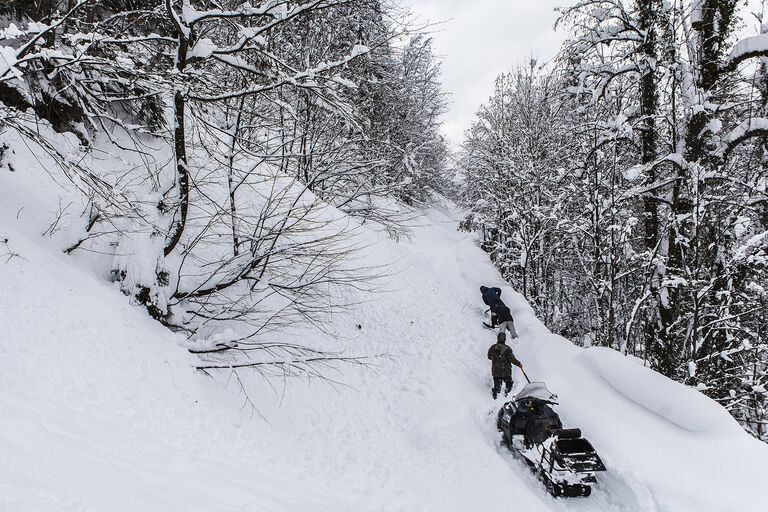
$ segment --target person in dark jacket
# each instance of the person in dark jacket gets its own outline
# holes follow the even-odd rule
[[[480,289],[482,297],[483,302],[492,309],[500,301],[500,297],[502,292],[500,288],[495,287],[491,288],[485,286],[481,286]]]
[[[506,336],[505,332],[499,332],[497,338],[497,342],[489,348],[487,355],[488,359],[492,362],[491,371],[493,379],[492,397],[496,399],[503,383],[505,384],[505,396],[510,392],[513,386],[512,373],[512,364],[522,369],[523,367],[519,360],[515,357],[511,348],[505,344]]]
[[[491,321],[490,325],[486,324],[488,326],[492,328],[496,326],[497,323],[494,311],[498,304],[503,304],[500,298],[502,292],[500,288],[494,287],[490,288],[485,286],[481,286],[480,289],[483,302],[488,306],[491,314]]]
[[[518,336],[515,329],[514,320],[508,307],[500,300],[492,311],[491,320],[491,327],[499,326],[499,332],[503,333],[507,330],[512,338],[517,338]]]

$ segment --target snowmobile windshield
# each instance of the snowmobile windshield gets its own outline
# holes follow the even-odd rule
[[[540,382],[533,382],[526,385],[516,396],[516,400],[527,398],[536,398],[548,402],[556,402],[557,396],[549,391],[544,383]]]

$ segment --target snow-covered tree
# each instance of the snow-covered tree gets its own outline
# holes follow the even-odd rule
[[[387,69],[380,87],[412,86],[388,96],[387,127],[398,126],[394,118],[407,110],[417,91],[428,104],[441,105],[435,61],[424,42],[421,61],[393,40],[408,31],[386,21],[391,12],[377,1],[316,0],[306,1],[112,0],[42,1],[47,7],[31,11],[26,3],[12,2],[5,11],[18,21],[2,30],[0,84],[3,124],[40,147],[81,192],[84,204],[76,239],[64,251],[111,254],[111,275],[125,293],[158,320],[200,342],[194,349],[215,358],[234,352],[257,359],[320,360],[324,356],[307,347],[263,344],[261,335],[299,320],[315,322],[324,314],[344,305],[340,288],[363,287],[371,272],[352,260],[351,222],[339,211],[393,223],[376,204],[427,196],[425,180],[404,194],[405,177],[398,178],[378,148],[387,145],[408,152],[409,171],[416,177],[433,172],[437,153],[416,144],[437,135],[439,109],[412,109],[408,123],[422,122],[418,140],[375,131],[374,108],[358,100],[365,85],[377,84],[376,69]],[[48,125],[61,133],[75,132],[81,141],[77,149],[60,147],[47,134]],[[97,155],[107,147],[123,155],[125,166],[99,168]],[[47,130],[35,130],[41,121]]]
[[[759,370],[765,367],[765,272],[766,245],[765,96],[764,62],[768,48],[764,33],[736,40],[736,33],[746,11],[737,0],[706,0],[690,2],[582,0],[563,10],[560,24],[572,32],[549,74],[559,76],[549,102],[564,113],[549,124],[567,130],[569,143],[557,145],[563,168],[556,183],[534,173],[520,172],[521,165],[513,161],[527,135],[541,134],[538,123],[521,124],[506,131],[499,129],[525,109],[504,98],[517,96],[517,90],[499,86],[467,135],[462,166],[467,174],[465,198],[473,208],[473,220],[486,232],[486,248],[517,285],[531,295],[519,273],[527,263],[523,233],[509,237],[509,225],[520,226],[521,214],[497,198],[502,183],[514,175],[525,197],[512,201],[543,219],[556,219],[552,226],[555,250],[536,253],[537,265],[547,265],[557,288],[556,313],[544,316],[553,327],[585,342],[611,346],[639,357],[664,374],[695,386],[724,404],[748,429],[764,437],[765,386]],[[552,197],[538,211],[525,201],[540,182]],[[550,166],[550,158],[533,153],[525,155],[528,167]],[[514,239],[515,243],[495,243],[501,237]],[[567,190],[569,194],[552,194],[554,188]],[[476,183],[492,184],[484,191]]]

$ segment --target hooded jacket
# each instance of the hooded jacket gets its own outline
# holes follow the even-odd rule
[[[492,363],[491,374],[492,372],[492,377],[498,378],[511,377],[511,366],[514,365],[520,367],[523,365],[517,360],[511,348],[502,341],[500,341],[489,348],[487,356]]]
[[[482,295],[482,299],[485,304],[493,309],[501,301],[500,297],[502,292],[501,289],[496,287],[490,288],[481,285],[480,290]]]

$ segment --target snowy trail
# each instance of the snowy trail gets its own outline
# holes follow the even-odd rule
[[[663,413],[683,423],[701,421],[730,438],[737,452],[719,445],[719,435],[705,440],[676,439],[669,442],[668,422],[656,422],[657,411],[637,407],[625,396],[619,396],[589,364],[604,357],[602,349],[583,350],[552,334],[533,316],[527,303],[511,289],[505,288],[504,297],[517,317],[522,339],[514,346],[533,380],[543,380],[564,399],[560,410],[567,425],[582,427],[610,467],[590,500],[552,500],[524,465],[510,463],[510,455],[499,456],[498,438],[492,414],[503,401],[494,402],[489,395],[490,376],[485,354],[495,335],[480,325],[484,309],[479,300],[479,284],[500,283],[500,277],[469,234],[457,232],[455,214],[449,210],[431,210],[410,241],[395,245],[381,239],[374,255],[401,258],[408,265],[392,279],[397,290],[363,306],[333,327],[373,353],[385,352],[393,356],[374,373],[349,380],[359,393],[316,393],[309,408],[293,401],[289,409],[301,409],[315,421],[304,435],[312,436],[312,429],[337,431],[332,448],[317,448],[312,458],[319,463],[334,454],[345,454],[333,478],[349,478],[357,506],[373,505],[373,510],[389,510],[393,503],[409,502],[408,510],[460,510],[506,506],[514,496],[515,505],[530,510],[600,510],[604,511],[731,510],[736,502],[748,510],[756,505],[754,490],[764,475],[759,455],[768,453],[765,446],[746,435],[721,408],[698,393],[659,376],[612,352],[613,373],[631,375],[624,386],[650,396],[648,406],[660,405]],[[739,494],[736,499],[722,495],[713,476],[725,472],[728,484]],[[654,396],[681,397],[682,404],[661,404]],[[718,468],[708,456],[727,464],[728,469]],[[674,448],[678,443],[687,443],[687,453]],[[375,470],[368,470],[366,461],[377,461]],[[357,323],[363,324],[362,332],[348,328]],[[408,454],[408,460],[393,458],[393,454]],[[291,390],[289,402],[302,394]],[[285,423],[278,428],[295,428],[295,424]],[[268,413],[268,417],[279,416],[277,409]],[[703,466],[710,475],[699,475]],[[711,485],[702,490],[700,481]]]
[[[16,259],[0,267],[0,366],[0,510],[150,510],[393,511],[523,510],[528,511],[760,511],[768,448],[745,434],[722,409],[698,393],[663,378],[608,350],[578,348],[544,329],[520,295],[505,287],[503,297],[514,313],[522,339],[513,346],[532,380],[543,380],[560,398],[559,410],[566,426],[581,427],[609,467],[590,499],[558,500],[551,498],[525,465],[500,445],[493,419],[502,400],[491,400],[486,352],[495,334],[481,326],[480,284],[501,284],[500,277],[469,234],[456,232],[456,215],[449,207],[429,210],[411,239],[396,243],[377,233],[366,231],[370,264],[397,262],[398,271],[385,280],[386,291],[333,318],[327,328],[353,353],[386,354],[371,372],[347,368],[331,376],[347,386],[296,380],[267,384],[255,377],[245,379],[265,421],[244,407],[237,385],[208,378],[193,371],[194,359],[181,348],[182,340],[154,323],[116,291],[40,242],[36,231],[13,219],[15,208],[0,209],[0,226],[26,260]],[[314,340],[326,335],[306,330],[283,335]]]

